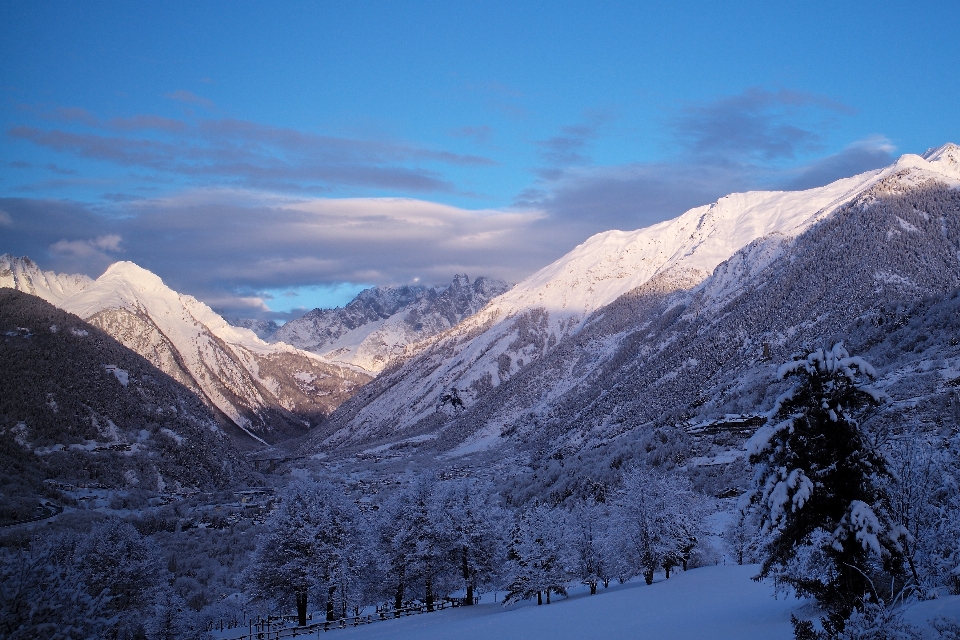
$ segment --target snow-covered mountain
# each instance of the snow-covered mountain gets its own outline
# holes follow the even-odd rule
[[[428,446],[468,453],[503,441],[498,436],[544,437],[550,446],[612,438],[640,425],[692,419],[705,414],[754,408],[763,397],[731,399],[737,375],[757,364],[765,342],[773,360],[789,356],[793,348],[854,332],[858,319],[881,316],[888,305],[946,295],[960,285],[960,210],[956,188],[960,183],[960,147],[947,145],[920,155],[904,155],[893,165],[807,191],[736,193],[667,221],[635,232],[613,231],[599,234],[495,300],[480,312],[425,344],[401,366],[387,371],[341,407],[306,448],[362,447],[417,437]],[[455,387],[466,408],[462,411],[441,400]]]
[[[394,359],[403,357],[412,345],[448,329],[482,309],[490,300],[508,290],[510,285],[500,280],[478,277],[472,284],[466,275],[457,275],[449,286],[443,287],[412,286],[376,287],[365,290],[343,308],[331,309],[316,309],[284,325],[268,339],[273,342],[282,341],[323,356],[331,360],[360,367],[374,375],[379,373]]]
[[[130,262],[119,262],[110,266],[104,274],[57,301],[57,306],[102,329],[184,385],[194,390],[236,425],[258,440],[269,442],[305,433],[312,423],[324,417],[370,378],[366,374],[350,368],[330,363],[317,356],[284,344],[268,344],[259,339],[252,331],[232,326],[208,307],[191,296],[179,294],[166,286],[158,276]],[[27,259],[13,259],[12,273],[26,272],[29,267]],[[72,282],[71,277],[47,275],[45,282]],[[13,280],[13,288],[19,288],[23,282],[37,283],[37,278]]]
[[[13,288],[37,296],[54,305],[58,305],[65,299],[89,285],[92,281],[88,276],[77,274],[57,274],[51,271],[42,271],[33,261],[26,257],[15,257],[9,254],[2,254],[0,258],[0,288]]]
[[[279,329],[280,325],[273,321],[247,318],[225,318],[226,321],[233,326],[248,329],[254,332],[260,340],[269,341]]]

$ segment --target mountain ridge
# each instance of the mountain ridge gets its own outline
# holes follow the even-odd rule
[[[85,282],[83,287],[58,300],[58,306],[103,329],[201,396],[225,418],[262,444],[302,435],[370,378],[355,370],[328,362],[317,356],[284,344],[269,344],[261,340],[250,330],[231,326],[207,306],[191,296],[179,294],[166,286],[158,276],[134,263],[122,261],[112,265],[96,280]],[[40,271],[32,261],[21,260],[17,271]],[[39,280],[33,278],[6,281],[14,287]]]
[[[537,405],[533,388],[552,396],[567,394],[572,388],[564,384],[551,391],[549,385],[536,385],[528,378],[528,389],[516,387],[511,401],[492,392],[561,344],[573,345],[590,315],[581,318],[568,304],[541,305],[542,300],[563,302],[562,295],[571,295],[567,287],[554,296],[549,288],[562,277],[581,278],[589,269],[568,266],[607,263],[594,279],[603,282],[625,272],[623,279],[633,286],[636,274],[617,262],[625,252],[625,238],[647,240],[645,235],[673,228],[687,233],[673,233],[671,251],[664,250],[667,240],[652,248],[660,262],[646,266],[646,273],[653,274],[637,286],[618,293],[614,300],[655,281],[666,291],[678,291],[675,297],[657,293],[660,317],[648,317],[644,322],[657,323],[682,307],[681,298],[698,287],[713,299],[712,310],[743,296],[744,279],[761,288],[756,275],[783,260],[798,239],[845,207],[868,207],[892,197],[946,187],[951,194],[960,184],[960,147],[945,145],[927,154],[933,161],[907,154],[889,167],[804,192],[732,194],[711,205],[694,209],[676,219],[636,232],[608,232],[595,236],[557,262],[545,268],[490,304],[483,311],[421,346],[416,354],[386,372],[338,409],[302,450],[313,451],[395,441],[420,434],[439,433],[434,443],[440,448],[445,432],[462,434],[445,439],[472,451],[468,438],[484,430],[487,439],[494,443],[514,419],[471,416],[471,406],[482,401],[492,407],[516,406],[518,411]],[[733,220],[743,233],[742,215],[753,206],[755,226],[731,244],[729,238],[717,237],[724,221]],[[914,221],[908,211],[887,232],[887,241],[931,226]],[[441,402],[441,396],[456,387],[467,411],[457,413]],[[580,367],[603,366],[604,357],[580,353]],[[911,278],[891,272],[889,287]],[[540,370],[539,376],[564,378],[564,373]],[[646,254],[627,258],[642,263],[651,253]],[[614,349],[619,338],[610,336],[607,348]],[[581,291],[589,290],[593,283],[579,284]],[[525,309],[515,301],[532,300]],[[724,258],[724,246],[736,250]],[[619,248],[613,252],[603,244],[610,243]],[[573,362],[562,365],[569,372]]]
[[[316,309],[284,325],[271,337],[271,341],[283,341],[336,362],[358,366],[374,375],[378,374],[394,359],[404,356],[413,345],[426,339],[478,312],[493,298],[509,289],[509,284],[499,280],[479,276],[472,284],[466,274],[454,276],[452,283],[444,287],[405,285],[394,287],[375,287],[363,291],[342,309]]]

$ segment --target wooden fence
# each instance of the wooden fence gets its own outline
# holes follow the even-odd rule
[[[301,638],[318,637],[330,631],[429,612],[426,603],[416,602],[397,609],[389,605],[377,607],[376,612],[372,614],[348,617],[333,621],[308,622],[306,626],[298,626],[296,616],[274,616],[249,621],[246,628],[240,627],[229,629],[221,627],[222,638],[233,640],[277,640],[291,638]],[[466,598],[445,598],[433,604],[434,611],[466,605]],[[474,597],[473,604],[479,604],[480,597]],[[240,632],[238,634],[229,631]]]

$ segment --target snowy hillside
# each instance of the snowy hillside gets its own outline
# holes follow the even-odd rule
[[[342,309],[316,309],[284,325],[270,337],[271,341],[282,341],[323,356],[331,360],[358,366],[374,375],[380,373],[390,361],[406,354],[408,346],[442,332],[479,311],[493,298],[509,290],[509,285],[503,281],[480,277],[471,283],[466,275],[457,275],[448,287],[405,286],[395,287],[375,287],[364,291]]]
[[[765,342],[774,347],[775,358],[784,358],[804,341],[819,340],[851,330],[851,323],[864,314],[875,317],[886,304],[948,293],[960,285],[957,262],[960,232],[957,192],[945,188],[960,186],[960,147],[947,145],[921,156],[905,155],[892,166],[807,191],[733,194],[667,222],[634,232],[609,232],[598,235],[496,299],[480,313],[427,343],[400,367],[385,373],[334,414],[329,426],[315,436],[314,448],[395,440],[421,433],[438,434],[432,446],[469,452],[497,443],[500,435],[539,433],[545,443],[560,436],[567,442],[610,438],[645,423],[692,419],[701,413],[753,409],[760,396],[731,403],[729,363],[734,360],[741,371],[757,364]],[[463,413],[438,401],[454,387],[467,407]],[[823,301],[838,309],[827,319],[817,305]],[[844,287],[853,305],[836,300],[837,287]]]
[[[72,275],[62,274],[57,274],[51,271],[43,272],[33,261],[26,257],[15,257],[9,254],[2,254],[0,258],[0,288],[13,288],[37,296],[54,305],[59,305],[63,300],[86,287],[93,281],[88,276],[77,274]]]
[[[323,418],[370,378],[366,374],[327,362],[317,356],[283,344],[264,343],[252,331],[232,326],[194,297],[179,294],[168,287],[156,275],[129,262],[119,262],[110,266],[101,277],[57,301],[59,307],[101,328],[181,383],[197,392],[232,422],[257,440],[270,442],[304,433],[311,423]],[[72,281],[67,276],[47,277],[46,282]],[[20,287],[23,279],[11,283]]]
[[[43,481],[76,487],[95,483],[105,489],[137,489],[156,492],[222,488],[246,476],[239,457],[217,425],[215,416],[196,395],[95,327],[34,296],[8,289],[0,289],[0,383],[4,395],[0,407],[0,454],[3,491],[0,495],[0,524],[32,517],[38,501],[44,494]]]

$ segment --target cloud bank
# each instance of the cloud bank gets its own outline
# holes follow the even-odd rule
[[[565,252],[565,244],[536,232],[545,217],[538,211],[470,210],[409,198],[297,199],[244,190],[189,191],[176,197],[130,202],[108,212],[80,204],[24,199],[0,199],[0,207],[10,215],[10,241],[49,269],[85,272],[94,277],[116,259],[132,259],[162,276],[173,288],[193,294],[234,316],[265,311],[263,292],[272,289],[352,282],[383,284],[413,282],[444,284],[455,273],[493,276],[516,281]]]
[[[103,161],[127,169],[143,170],[189,182],[225,185],[290,192],[323,191],[346,187],[426,193],[454,193],[457,189],[437,168],[445,166],[470,167],[495,165],[491,158],[424,147],[400,141],[359,139],[326,135],[229,118],[173,119],[150,114],[121,118],[101,119],[80,108],[63,108],[43,113],[43,117],[57,124],[53,128],[21,125],[8,128],[7,135],[14,139],[26,141],[47,150],[89,160]],[[205,105],[204,99],[180,90],[168,96],[182,102]]]

